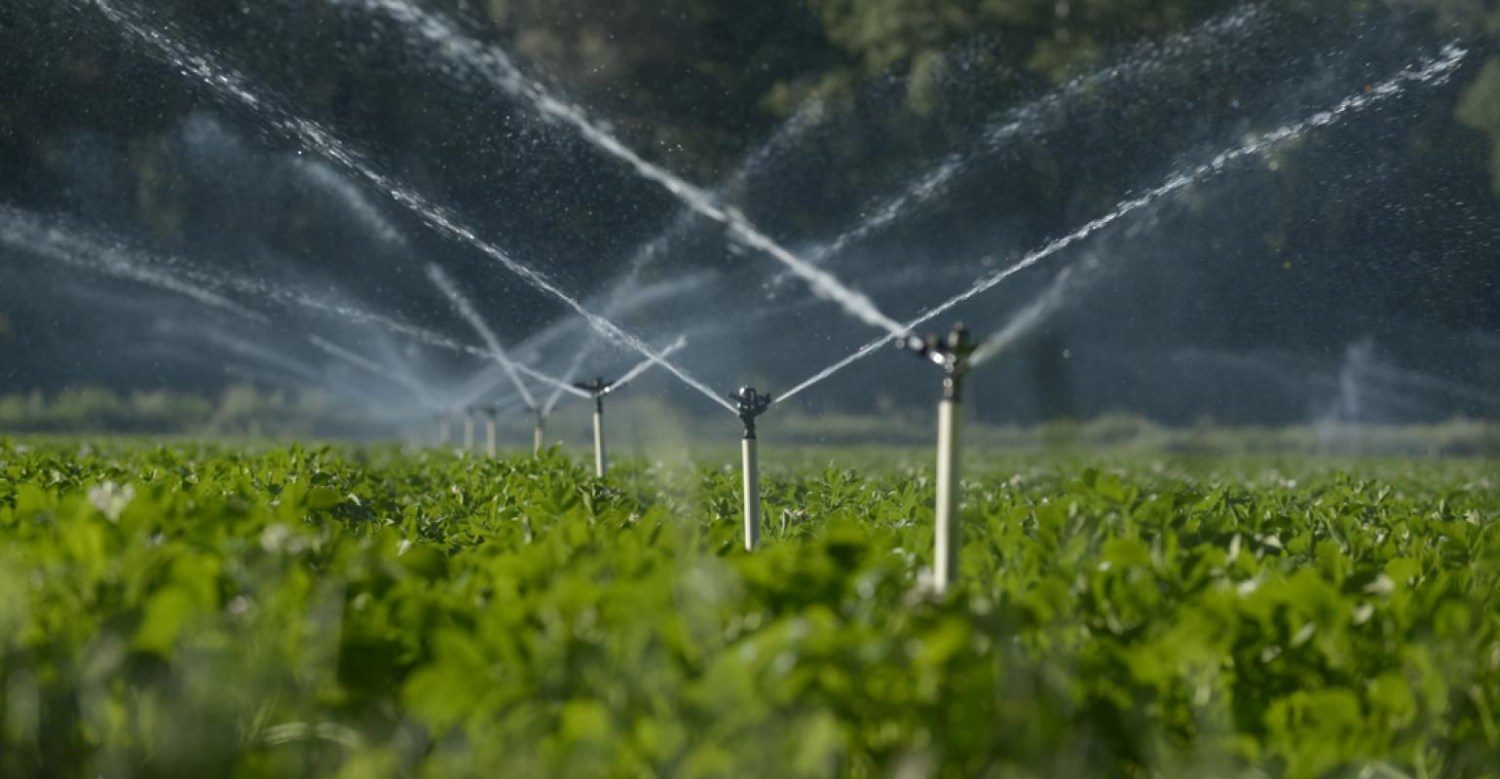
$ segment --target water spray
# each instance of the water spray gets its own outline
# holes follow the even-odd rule
[[[937,365],[943,371],[942,392],[938,408],[938,424],[935,526],[935,548],[932,577],[933,589],[939,594],[944,593],[956,577],[961,540],[958,511],[960,496],[959,440],[961,431],[961,407],[964,379],[970,367],[970,359],[975,348],[967,330],[962,324],[956,324],[946,338],[930,335],[926,337],[909,336],[897,345]]]
[[[635,173],[665,190],[688,208],[722,225],[739,241],[775,259],[807,283],[814,294],[839,306],[844,312],[862,322],[897,336],[904,332],[899,323],[882,312],[873,301],[832,274],[797,255],[759,229],[740,210],[720,203],[707,191],[645,159],[584,113],[582,109],[555,97],[546,86],[522,73],[503,49],[482,43],[445,17],[426,11],[407,0],[364,0],[358,5],[366,10],[397,18],[406,30],[424,39],[424,49],[444,54],[453,64],[469,68],[503,91],[525,101],[546,118],[575,129],[582,140],[631,167]]]
[[[729,397],[737,403],[736,412],[744,426],[744,436],[742,442],[742,464],[744,503],[744,543],[746,551],[753,551],[759,542],[761,512],[759,491],[756,419],[767,411],[773,401],[772,396],[759,394],[753,387],[745,387]]]
[[[1264,154],[1311,131],[1332,126],[1375,105],[1402,95],[1413,86],[1442,84],[1450,79],[1468,55],[1468,50],[1456,44],[1447,44],[1434,56],[1424,57],[1383,82],[1368,86],[1328,108],[1221,152],[1208,161],[1185,171],[1175,173],[1154,188],[1117,203],[1111,211],[1028,253],[1012,264],[981,277],[967,289],[907,321],[904,326],[909,331],[992,289],[1015,275],[1079,243],[1129,216],[1195,184],[1221,175],[1240,161]],[[824,369],[786,392],[781,399],[786,400],[826,380],[840,371],[878,351],[891,338],[883,335],[871,340],[851,355]]]
[[[538,271],[518,261],[462,222],[452,213],[370,163],[365,156],[318,123],[293,113],[277,93],[259,90],[240,73],[221,64],[210,53],[175,38],[150,20],[150,15],[136,3],[113,0],[79,0],[96,8],[133,41],[187,76],[211,88],[218,95],[257,114],[308,152],[318,155],[378,188],[446,237],[468,244],[536,289],[556,299],[584,318],[595,331],[642,354],[712,401],[732,411],[732,406],[701,381],[649,348],[638,336],[626,331],[613,322],[592,312]]]
[[[596,475],[602,479],[607,473],[607,462],[603,422],[604,408],[604,397],[614,389],[616,384],[612,382],[607,382],[601,377],[597,377],[591,382],[574,384],[578,389],[588,392],[593,399],[595,405],[593,417],[595,465]]]

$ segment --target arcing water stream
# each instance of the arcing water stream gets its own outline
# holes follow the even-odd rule
[[[1042,293],[1018,312],[997,332],[983,341],[970,356],[969,364],[973,367],[977,367],[1006,352],[1017,342],[1037,328],[1069,300],[1079,282],[1079,274],[1086,274],[1095,269],[1089,268],[1076,269],[1069,267],[1060,272]]]
[[[439,410],[442,406],[436,402],[429,391],[419,383],[412,381],[399,372],[393,372],[370,358],[361,355],[321,337],[315,335],[308,338],[309,342],[321,351],[369,374],[396,384],[409,392],[422,405],[431,410]]]
[[[1247,143],[1220,153],[1211,160],[1185,172],[1178,173],[1145,193],[1117,204],[1110,212],[1087,223],[1078,229],[1029,253],[1013,264],[978,280],[969,288],[907,322],[903,329],[909,331],[969,300],[988,291],[1012,276],[1087,238],[1127,216],[1195,183],[1222,173],[1234,163],[1266,151],[1315,129],[1333,125],[1350,115],[1404,94],[1411,86],[1440,84],[1450,78],[1466,57],[1468,50],[1451,43],[1437,57],[1430,57],[1386,80],[1347,97],[1332,107],[1275,130]],[[879,349],[890,339],[883,337],[871,341],[853,354],[821,371],[783,394],[778,400],[784,401],[814,386]]]
[[[629,369],[613,382],[611,391],[617,390],[630,383],[640,376],[654,364],[647,360],[639,362]],[[684,336],[679,338],[662,351],[666,354],[674,353],[687,346],[687,340]]]
[[[1146,45],[1112,65],[1074,79],[1036,99],[1008,111],[996,122],[982,132],[977,149],[949,154],[935,168],[913,180],[900,194],[871,209],[872,215],[853,228],[837,237],[815,253],[814,261],[828,261],[892,225],[915,208],[940,196],[976,158],[993,153],[1020,139],[1031,137],[1059,119],[1071,102],[1102,89],[1120,88],[1121,83],[1161,70],[1169,64],[1191,58],[1199,60],[1210,53],[1220,50],[1227,41],[1243,39],[1255,31],[1267,15],[1258,4],[1237,9],[1159,44]]]
[[[654,260],[663,255],[673,243],[685,235],[703,216],[698,212],[685,206],[664,231],[632,251],[623,277],[606,292],[602,314],[612,318],[619,313],[627,297],[637,292],[641,271]],[[743,159],[733,174],[720,185],[712,195],[717,198],[745,185],[762,165],[784,149],[794,144],[808,129],[817,125],[825,113],[822,103],[810,100],[797,110],[771,137]],[[563,381],[571,384],[599,344],[591,337],[574,355],[563,375]],[[560,399],[563,389],[560,384],[543,404],[544,415],[549,414]]]
[[[460,314],[480,336],[490,350],[492,357],[504,370],[528,408],[537,409],[538,405],[536,399],[520,376],[515,363],[511,359],[495,334],[471,303],[447,274],[437,264],[428,264],[427,275],[449,300],[456,312]],[[558,388],[563,386],[559,381]]]
[[[0,204],[0,243],[76,268],[126,279],[185,296],[205,306],[224,311],[249,320],[264,323],[268,321],[264,315],[240,305],[203,285],[196,284],[162,268],[156,263],[121,244],[105,245],[99,240],[87,236],[80,230],[38,218],[33,214]]]
[[[353,173],[396,200],[442,234],[471,246],[536,288],[563,303],[588,321],[594,329],[648,357],[715,403],[732,412],[735,407],[702,382],[653,351],[644,341],[591,311],[536,270],[511,258],[506,252],[483,239],[449,211],[429,201],[414,190],[383,173],[354,150],[316,122],[300,117],[280,105],[274,98],[253,88],[245,78],[151,24],[135,6],[110,0],[74,0],[95,7],[133,39],[155,50],[166,62],[261,116],[308,150]]]
[[[495,353],[477,346],[461,343],[441,334],[387,316],[342,303],[328,301],[309,294],[219,270],[210,274],[181,260],[153,255],[127,247],[123,241],[86,231],[64,219],[43,216],[6,206],[0,206],[0,242],[82,269],[135,280],[183,296],[208,307],[225,310],[262,325],[270,321],[263,313],[243,307],[229,298],[230,293],[252,297],[281,306],[296,307],[331,316],[353,324],[370,325],[428,347],[491,360]],[[511,361],[514,369],[563,392],[582,397],[589,395],[561,380]]]
[[[451,62],[462,64],[508,94],[528,102],[543,115],[572,127],[590,144],[632,167],[641,177],[654,182],[699,214],[725,225],[733,236],[747,245],[773,257],[809,284],[814,293],[839,305],[847,313],[865,323],[897,336],[905,332],[897,322],[883,313],[867,296],[847,286],[833,275],[791,252],[753,225],[746,216],[733,207],[718,204],[709,193],[645,159],[588,118],[580,108],[561,101],[539,83],[525,76],[502,49],[477,41],[451,21],[417,7],[406,0],[330,0],[338,4],[355,5],[367,11],[385,14],[399,22],[404,30],[419,39],[425,53],[430,46]]]

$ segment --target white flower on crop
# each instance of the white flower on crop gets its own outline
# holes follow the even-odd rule
[[[89,502],[112,523],[116,523],[124,510],[133,499],[136,493],[131,485],[120,486],[111,481],[107,481],[91,488],[88,493]]]
[[[265,527],[261,533],[260,542],[263,549],[271,553],[284,552],[288,554],[298,554],[306,548],[306,540],[295,533],[292,528],[284,524],[277,523]]]

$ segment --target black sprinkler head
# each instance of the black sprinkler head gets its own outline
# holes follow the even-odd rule
[[[961,373],[967,370],[969,357],[978,346],[972,340],[966,327],[961,323],[955,325],[946,337],[940,337],[934,334],[923,336],[909,334],[897,340],[898,348],[909,351],[932,362],[950,373]]]
[[[911,352],[939,366],[946,374],[943,381],[945,398],[956,400],[960,398],[962,387],[962,379],[969,367],[969,358],[977,348],[965,326],[960,323],[955,325],[946,338],[931,334],[924,337],[908,334],[897,341],[897,347]]]
[[[762,395],[752,387],[743,387],[729,398],[737,402],[737,414],[745,426],[746,438],[754,438],[756,419],[767,411],[774,399],[768,394]]]
[[[600,397],[607,394],[613,390],[614,386],[614,382],[607,382],[601,377],[597,377],[590,382],[576,383],[573,386],[578,389],[589,393],[596,398]]]

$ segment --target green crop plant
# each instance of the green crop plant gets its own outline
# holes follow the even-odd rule
[[[0,443],[0,772],[15,776],[534,776],[1060,776],[1485,776],[1500,767],[1500,501],[1493,462],[1178,460],[1131,456],[1084,463],[975,457],[965,483],[963,568],[952,592],[937,599],[921,583],[932,541],[931,474],[888,453],[831,455],[861,468],[785,465],[766,474],[763,547],[742,551],[737,472],[719,465],[687,469],[625,461],[605,481],[558,454],[503,460],[373,449],[273,449],[252,455],[219,448],[110,443],[93,446]]]

